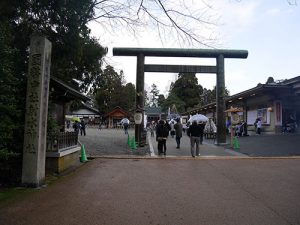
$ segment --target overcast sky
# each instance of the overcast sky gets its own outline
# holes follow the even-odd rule
[[[249,54],[247,59],[225,59],[225,84],[232,95],[254,87],[259,83],[265,83],[270,75],[276,80],[291,78],[300,75],[300,5],[291,5],[285,0],[211,0],[210,2],[214,7],[211,13],[220,17],[219,23],[214,32],[218,36],[219,40],[216,45],[220,48],[225,49],[239,49],[248,50]],[[90,26],[92,30],[92,35],[99,38],[101,46],[107,46],[109,50],[107,61],[118,70],[123,69],[126,81],[136,83],[136,57],[122,57],[112,56],[112,47],[118,47],[171,48],[179,48],[182,46],[170,42],[162,44],[159,40],[154,31],[148,31],[140,35],[142,37],[138,39],[124,33],[118,36],[104,32],[99,25],[93,22]],[[153,73],[145,73],[145,87],[149,87],[154,83],[157,85],[160,92],[166,94],[171,82],[176,80],[176,74],[165,73],[161,74]],[[154,58],[146,57],[146,63],[171,64],[215,65],[215,59],[202,59]],[[206,88],[212,89],[216,82],[216,76],[213,74],[197,74],[198,80],[201,85]],[[188,46],[186,48],[196,48]]]

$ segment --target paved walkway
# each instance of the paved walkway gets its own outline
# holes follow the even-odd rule
[[[213,140],[209,139],[208,140],[204,139],[204,143],[200,147],[200,151],[201,157],[212,157],[216,156],[220,157],[233,156],[246,157],[250,156],[257,157],[300,156],[300,134],[289,134],[267,135],[264,134],[259,136],[255,135],[251,136],[238,138],[240,145],[240,149],[232,149],[228,146],[216,146]],[[87,129],[87,136],[80,136],[79,138],[81,142],[85,144],[88,155],[93,156],[122,156],[124,157],[134,155],[138,153],[138,151],[133,151],[127,144],[127,140],[128,136],[124,134],[123,129],[104,129],[100,130],[96,129]],[[181,148],[176,150],[176,142],[174,138],[169,137],[167,140],[167,157],[191,157],[189,138],[185,133],[181,140]],[[157,143],[154,137],[151,138],[148,132],[148,139],[147,141],[148,145],[142,149],[142,153],[146,152],[148,156],[157,157]],[[134,136],[134,131],[132,128],[129,132],[130,139]],[[229,144],[230,140],[227,141]]]
[[[125,156],[134,155],[138,152],[133,150],[127,145],[128,136],[123,133],[125,132],[121,129],[104,129],[100,130],[96,129],[87,129],[87,136],[79,136],[79,140],[84,143],[87,151],[87,154],[92,157],[103,156]],[[204,140],[204,144],[200,146],[200,151],[201,157],[226,156],[245,156],[245,155],[235,151],[228,149],[224,149],[224,147],[215,145],[212,140]],[[190,141],[188,136],[184,134],[181,140],[181,148],[176,150],[176,143],[175,138],[171,138],[170,135],[167,141],[167,157],[191,157],[190,148]],[[149,131],[147,137],[147,146],[143,150],[147,156],[156,157],[158,153],[157,148],[157,143],[155,137],[151,137]],[[130,140],[134,135],[134,131],[132,128],[129,132]]]
[[[46,188],[37,189],[32,193],[17,199],[12,202],[0,202],[0,223],[7,225],[86,225],[135,225],[200,225],[296,225],[300,225],[300,157],[278,158],[254,158],[239,154],[241,153],[267,156],[276,153],[275,155],[297,155],[299,143],[299,136],[295,135],[283,136],[255,136],[240,138],[241,150],[235,151],[214,145],[211,140],[206,140],[200,149],[201,156],[194,158],[190,157],[189,140],[187,136],[182,137],[181,149],[175,149],[175,139],[169,138],[167,144],[167,157],[157,157],[156,141],[149,137],[145,156],[137,157],[127,145],[127,137],[122,130],[107,130],[87,129],[87,136],[80,136],[80,141],[85,144],[88,155],[96,157],[73,172],[63,177]],[[115,159],[97,158],[97,156],[116,156]],[[133,137],[133,129],[128,132]]]
[[[46,188],[41,189],[12,203],[0,204],[0,220],[3,225],[107,225],[214,225],[300,225],[300,159],[232,159],[220,160],[205,158],[172,159],[167,157],[166,159],[151,158],[145,159],[97,159],[90,161],[73,173],[63,178]]]

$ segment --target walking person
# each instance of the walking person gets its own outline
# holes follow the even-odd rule
[[[80,123],[80,131],[81,137],[82,135],[86,136],[86,125],[83,119],[82,119]]]
[[[128,120],[130,119],[124,118],[120,121],[120,123],[123,127],[125,134],[128,135],[128,130],[130,121]]]
[[[123,123],[124,130],[125,134],[128,134],[128,130],[129,124],[127,123]]]
[[[197,121],[193,121],[190,127],[188,128],[187,133],[190,138],[191,152],[192,157],[195,157],[195,144],[196,146],[196,156],[200,156],[199,151],[200,138],[201,132],[201,128],[197,123]]]
[[[156,127],[156,139],[158,143],[158,155],[164,154],[165,156],[166,154],[166,141],[169,133],[169,129],[168,128],[163,120],[160,120],[157,126]]]
[[[152,121],[149,126],[150,132],[151,137],[154,137],[154,135],[155,123],[156,122]]]
[[[175,132],[175,134],[177,146],[176,148],[179,149],[180,147],[180,141],[182,137],[183,126],[180,121],[180,120],[178,117],[177,122],[174,126]]]
[[[261,133],[261,131],[262,123],[260,118],[257,119],[256,130],[258,135],[262,134]]]
[[[81,125],[79,121],[75,121],[73,125],[74,133],[75,131],[78,136],[79,132],[79,131],[81,127]]]
[[[170,133],[172,138],[174,138],[175,134],[174,122],[173,119],[170,123],[170,129],[171,127]]]

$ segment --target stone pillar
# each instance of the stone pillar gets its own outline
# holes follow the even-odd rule
[[[144,126],[144,67],[145,57],[141,52],[137,57],[137,66],[136,85],[136,111],[141,112],[142,114],[142,123],[140,124],[136,124],[135,127],[135,139],[138,143],[139,146],[141,142],[141,134],[143,130]]]
[[[44,37],[34,35],[31,37],[30,48],[29,67],[27,79],[26,113],[25,116],[24,144],[23,153],[22,182],[25,186],[37,187],[43,184],[45,179],[46,142],[47,130],[48,99],[50,75],[51,53],[51,43]]]
[[[225,144],[226,142],[226,133],[225,110],[225,85],[224,64],[224,57],[222,54],[217,57],[217,72],[216,93],[216,114],[217,112],[216,119],[217,131],[216,144]]]

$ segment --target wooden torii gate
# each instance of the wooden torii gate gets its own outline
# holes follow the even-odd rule
[[[142,112],[144,116],[144,72],[150,72],[191,73],[214,73],[217,75],[216,84],[216,109],[217,113],[216,118],[217,131],[216,144],[226,144],[226,139],[225,108],[225,82],[224,59],[227,58],[247,58],[248,54],[248,50],[238,50],[216,49],[188,49],[166,48],[113,48],[113,56],[137,56],[136,92],[136,111]],[[145,64],[145,56],[158,57],[182,57],[205,58],[216,58],[216,66],[179,65],[167,65]],[[141,133],[143,129],[143,122],[140,124],[135,124],[135,139],[140,143],[141,137]]]

